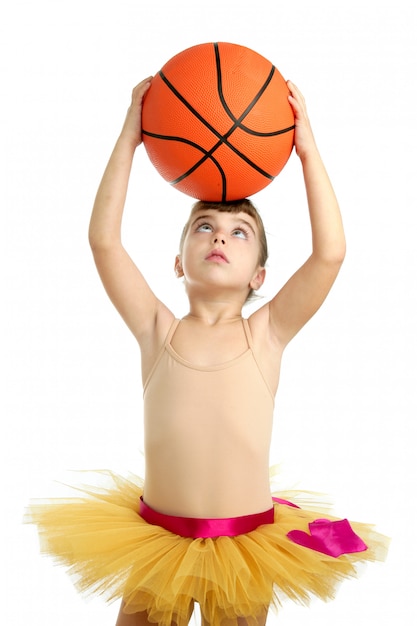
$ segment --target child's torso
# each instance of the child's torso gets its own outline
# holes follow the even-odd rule
[[[183,357],[181,344],[187,353],[187,343],[179,340],[187,335],[186,321],[182,323],[176,335],[180,320],[174,320],[164,345],[144,385],[146,469],[144,498],[155,509],[169,514],[196,517],[229,517],[259,512],[270,507],[269,474],[269,456],[274,400],[256,359],[247,320],[240,321],[233,329],[238,332],[239,340],[234,343],[243,349],[227,361],[213,363],[204,355],[192,362]],[[226,345],[210,352],[229,356],[230,349]]]

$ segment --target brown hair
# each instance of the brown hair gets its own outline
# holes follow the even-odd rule
[[[183,229],[180,241],[180,253],[182,250],[184,241],[193,217],[197,211],[204,210],[215,210],[221,212],[239,213],[241,212],[245,213],[254,219],[258,230],[260,248],[258,262],[261,267],[265,267],[268,256],[268,249],[266,235],[264,225],[262,219],[253,203],[248,198],[234,201],[221,203],[217,202],[197,201],[193,206],[189,217]],[[253,290],[249,291],[248,300],[253,294]]]

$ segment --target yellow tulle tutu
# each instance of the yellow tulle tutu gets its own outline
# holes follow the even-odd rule
[[[286,597],[306,605],[313,594],[326,601],[332,598],[340,581],[356,574],[355,563],[366,561],[384,560],[389,540],[376,532],[371,525],[351,522],[351,526],[369,548],[365,551],[333,557],[295,543],[286,536],[295,529],[308,532],[310,523],[318,518],[335,519],[326,513],[279,504],[274,505],[274,523],[263,525],[245,535],[200,539],[184,538],[144,521],[138,514],[139,500],[143,490],[142,480],[133,476],[127,479],[108,472],[109,486],[103,488],[81,487],[79,497],[32,501],[24,519],[38,526],[42,552],[52,556],[58,563],[67,567],[79,591],[102,594],[109,601],[124,598],[126,613],[147,611],[150,621],[166,626],[187,624],[193,603],[199,603],[203,615],[210,624],[219,625],[226,619],[237,620],[238,616],[245,617],[249,623],[271,606],[277,608]]]

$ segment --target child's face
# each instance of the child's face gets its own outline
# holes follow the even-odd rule
[[[236,213],[222,212],[210,209],[203,209],[196,212],[192,218],[186,234],[181,252],[176,261],[177,275],[184,276],[187,287],[200,286],[206,289],[210,287],[242,291],[246,298],[249,291],[258,289],[263,283],[265,270],[259,266],[260,249],[258,228],[254,219],[244,212]]]

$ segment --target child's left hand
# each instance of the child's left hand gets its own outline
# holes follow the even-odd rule
[[[295,131],[294,142],[297,155],[302,159],[312,150],[317,150],[312,130],[308,116],[304,97],[296,86],[291,81],[287,81],[287,85],[290,91],[288,98],[293,110],[295,118]]]

